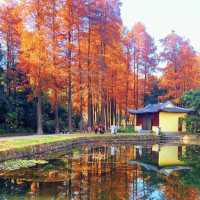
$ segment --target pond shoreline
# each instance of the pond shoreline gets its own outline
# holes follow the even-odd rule
[[[187,145],[188,144],[193,143],[193,141],[199,142],[199,138],[195,140],[194,138],[187,135],[177,136],[170,135],[166,136],[158,136],[151,134],[146,135],[126,134],[113,135],[109,134],[102,135],[90,134],[77,134],[65,135],[62,134],[58,135],[47,135],[39,136],[35,135],[31,136],[11,137],[6,139],[0,138],[0,163],[1,162],[8,160],[24,158],[31,158],[43,156],[48,155],[55,153],[64,151],[68,151],[74,147],[77,147],[83,145],[98,145],[111,144],[115,145],[120,144],[132,144],[150,146],[154,144],[164,144],[169,142],[172,144],[183,144]],[[2,145],[7,145],[8,142],[8,148],[1,148]],[[185,139],[187,136],[187,142]]]
[[[65,150],[65,151],[70,149],[73,147],[82,145],[87,144],[96,144],[101,145],[106,143],[113,144],[131,144],[136,143],[140,144],[140,143],[148,145],[154,144],[160,142],[160,137],[153,135],[116,135],[118,136],[112,135],[93,135],[85,137],[85,135],[80,135],[75,138],[69,139],[66,135],[66,140],[64,139],[60,141],[50,142],[45,143],[41,144],[27,145],[24,147],[20,147],[16,148],[14,147],[9,149],[3,150],[0,151],[0,162],[8,160],[24,158],[30,158],[39,155],[52,153],[62,151],[60,150]],[[27,142],[28,144],[28,139]]]

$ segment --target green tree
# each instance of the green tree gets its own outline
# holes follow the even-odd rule
[[[187,148],[187,152],[185,156],[183,157],[183,161],[184,161],[186,165],[191,167],[191,171],[190,169],[187,173],[183,173],[180,180],[184,184],[182,185],[189,186],[193,186],[198,188],[199,190],[200,188],[200,158],[199,154],[200,150],[200,146],[194,145],[196,146],[188,146]]]
[[[159,88],[158,84],[156,81],[153,85],[153,87],[150,94],[146,94],[144,97],[144,103],[145,105],[152,104],[157,104],[159,101],[159,97],[164,96],[166,94],[166,90],[162,88]]]
[[[186,120],[187,130],[192,133],[199,133],[200,131],[200,89],[195,89],[197,90],[192,90],[185,93],[183,97],[182,96],[181,101],[185,107],[191,108],[194,110],[184,119]]]

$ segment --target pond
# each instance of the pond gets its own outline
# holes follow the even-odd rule
[[[127,200],[191,200],[195,200],[200,199],[200,146],[167,144],[142,145],[140,144],[119,144],[113,145],[109,144],[94,145],[85,145],[73,148],[67,152],[64,151],[53,155],[45,159],[40,158],[12,161],[8,161],[0,164],[0,200],[20,200],[24,199],[45,200]]]

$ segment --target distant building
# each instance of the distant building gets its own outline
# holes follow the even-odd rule
[[[185,124],[182,119],[190,112],[193,110],[175,106],[172,102],[168,101],[164,103],[152,104],[150,104],[143,108],[137,110],[129,109],[129,113],[134,115],[135,117],[134,123],[136,131],[152,132],[156,132],[157,134],[160,132],[165,133],[169,133],[186,132],[186,128]]]

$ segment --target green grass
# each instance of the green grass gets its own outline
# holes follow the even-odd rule
[[[36,145],[53,143],[56,142],[67,141],[71,141],[76,139],[85,138],[91,139],[92,138],[97,138],[101,139],[102,138],[117,137],[110,134],[99,135],[91,134],[71,134],[69,135],[45,135],[39,136],[35,135],[27,137],[18,137],[10,138],[0,141],[0,151],[4,151],[14,149],[19,149],[28,147]],[[123,136],[128,135],[130,136],[130,132],[129,134],[122,133],[124,134],[118,134],[118,136],[123,135]]]

